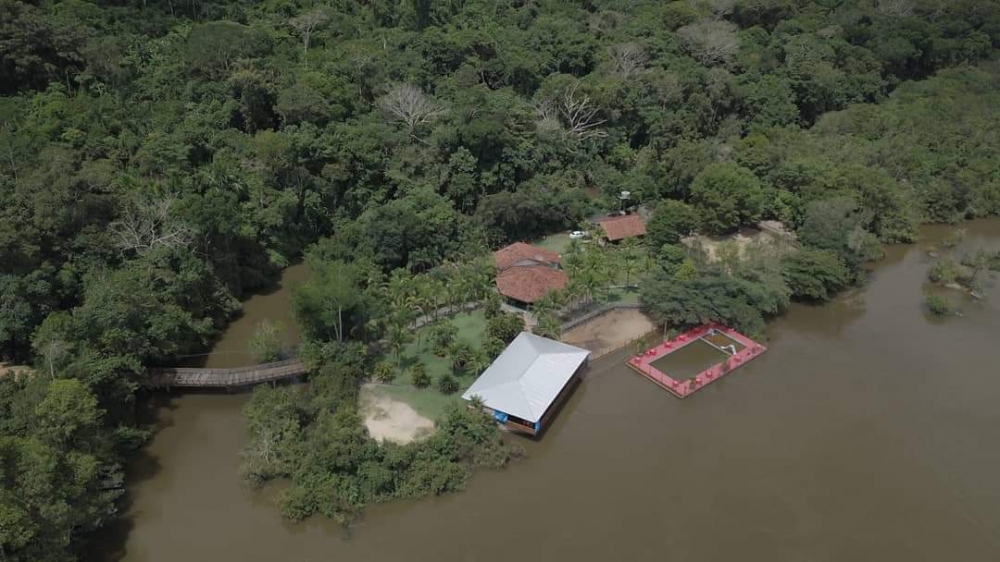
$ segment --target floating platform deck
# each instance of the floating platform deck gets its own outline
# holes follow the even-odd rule
[[[742,334],[725,326],[713,323],[700,326],[682,334],[672,340],[665,341],[639,355],[629,359],[626,364],[635,371],[680,398],[684,398],[718,380],[765,352],[767,348]],[[719,361],[687,379],[671,375],[653,364],[697,342],[702,342],[716,349],[722,354]]]

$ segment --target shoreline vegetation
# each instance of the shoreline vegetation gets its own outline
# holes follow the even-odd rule
[[[961,315],[960,307],[948,293],[957,291],[977,300],[984,298],[983,293],[985,278],[1000,271],[1000,251],[992,251],[980,248],[957,255],[956,247],[964,240],[966,232],[963,228],[958,228],[942,241],[940,247],[933,247],[928,250],[928,256],[935,261],[928,267],[927,278],[931,286],[926,295],[924,305],[928,312],[937,317]]]
[[[866,265],[882,256],[882,244],[914,242],[918,224],[1000,216],[1000,65],[1000,5],[970,0],[791,2],[750,0],[542,2],[255,4],[220,0],[186,4],[0,0],[0,266],[0,361],[32,367],[35,376],[0,376],[1,554],[10,561],[61,562],[78,559],[91,532],[120,516],[123,466],[150,436],[135,418],[147,367],[173,364],[179,356],[201,353],[236,314],[241,297],[263,290],[294,257],[304,255],[313,276],[295,292],[292,303],[311,373],[308,387],[259,388],[246,409],[252,436],[241,475],[251,483],[288,478],[280,509],[294,520],[317,514],[348,521],[367,503],[459,489],[475,467],[501,467],[519,454],[486,416],[456,405],[442,409],[434,435],[407,445],[379,444],[368,435],[358,412],[358,388],[371,377],[395,379],[451,397],[524,326],[524,317],[505,313],[493,297],[493,250],[513,241],[542,239],[562,249],[570,284],[532,309],[535,332],[558,338],[563,317],[616,299],[640,304],[656,325],[667,329],[717,320],[755,338],[793,300],[820,302],[863,281]],[[645,240],[605,246],[563,238],[595,216],[623,210],[650,214]],[[728,236],[763,220],[781,222],[797,240],[792,249],[722,243],[705,253],[682,243],[689,235]],[[433,311],[483,301],[482,341]],[[253,342],[260,357],[280,355],[281,329],[271,325]],[[415,319],[431,316],[431,324],[414,331]]]

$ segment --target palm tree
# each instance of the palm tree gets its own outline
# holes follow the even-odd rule
[[[578,239],[571,239],[568,247],[562,257],[562,265],[567,274],[571,277],[578,271],[584,258],[586,251]]]
[[[621,268],[621,253],[617,247],[613,246],[605,246],[598,254],[599,263],[598,268],[600,280],[605,285],[605,298],[609,301],[612,287],[618,279],[619,272]]]
[[[584,254],[583,259],[575,275],[575,279],[581,287],[583,295],[587,300],[592,301],[595,297],[597,288],[603,284],[607,277],[606,273],[607,267],[607,263],[599,250],[589,250]]]
[[[409,328],[409,322],[404,318],[397,317],[394,321],[391,322],[388,328],[387,336],[390,346],[393,350],[397,361],[397,367],[401,366],[401,351],[403,346],[411,340],[411,332]]]
[[[593,302],[596,296],[597,289],[601,284],[599,273],[595,268],[590,267],[580,272],[578,276],[583,298],[588,302]]]
[[[415,332],[417,336],[417,346],[420,347],[420,341],[421,327],[429,322],[427,311],[427,302],[422,293],[422,289],[409,295],[406,301],[406,305],[400,313],[407,314],[412,318],[408,324],[412,323]]]
[[[576,278],[572,278],[564,290],[566,297],[571,309],[579,308],[580,302],[584,297],[586,290]]]
[[[413,290],[413,277],[407,269],[400,268],[392,271],[383,287],[384,298],[393,310],[400,310],[408,307],[408,300],[412,294]],[[390,310],[390,315],[394,312]]]
[[[469,401],[469,409],[479,412],[482,412],[485,406],[485,403],[482,397],[478,395],[473,395]]]
[[[421,298],[426,309],[430,310],[433,318],[437,319],[439,310],[444,299],[446,298],[445,283],[438,278],[424,275],[425,279],[420,286],[421,292]]]
[[[488,368],[492,364],[492,359],[486,355],[486,353],[482,350],[476,350],[466,365],[467,370],[476,376],[478,376]]]
[[[636,238],[628,238],[622,242],[618,255],[620,259],[619,265],[622,272],[624,272],[626,277],[625,286],[630,287],[631,276],[638,268],[641,255],[641,248]]]
[[[641,252],[639,262],[639,268],[644,273],[650,273],[656,265],[657,263],[656,259],[647,247],[645,251]]]
[[[465,264],[448,263],[441,268],[445,273],[444,280],[440,281],[442,285],[441,289],[444,300],[449,310],[449,314],[453,314],[456,310],[456,306],[464,303],[469,292],[468,283],[464,274]]]
[[[551,291],[539,299],[532,304],[532,312],[537,315],[554,310],[556,308],[555,297],[557,291]]]
[[[472,299],[477,300],[485,298],[493,287],[493,282],[496,276],[496,267],[492,256],[482,256],[470,262],[469,274],[470,285],[473,289]]]
[[[535,329],[539,335],[553,339],[558,339],[561,335],[561,329],[562,325],[559,319],[553,311],[546,311],[535,316],[537,323]]]

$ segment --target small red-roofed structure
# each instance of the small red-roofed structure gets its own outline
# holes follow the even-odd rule
[[[635,214],[603,218],[596,222],[604,229],[604,238],[609,242],[618,242],[626,238],[641,237],[646,235],[646,227],[645,223],[639,215]]]

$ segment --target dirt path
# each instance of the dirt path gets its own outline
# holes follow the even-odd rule
[[[595,356],[599,356],[621,347],[629,342],[650,332],[656,328],[652,321],[638,310],[634,309],[620,309],[613,310],[564,333],[561,339],[565,342],[591,351]]]
[[[407,404],[403,402],[379,395],[373,391],[373,386],[365,385],[361,391],[361,412],[364,417],[364,422],[371,436],[377,440],[382,441],[386,440],[401,444],[406,444],[429,435],[435,430],[434,421],[420,415]]]

